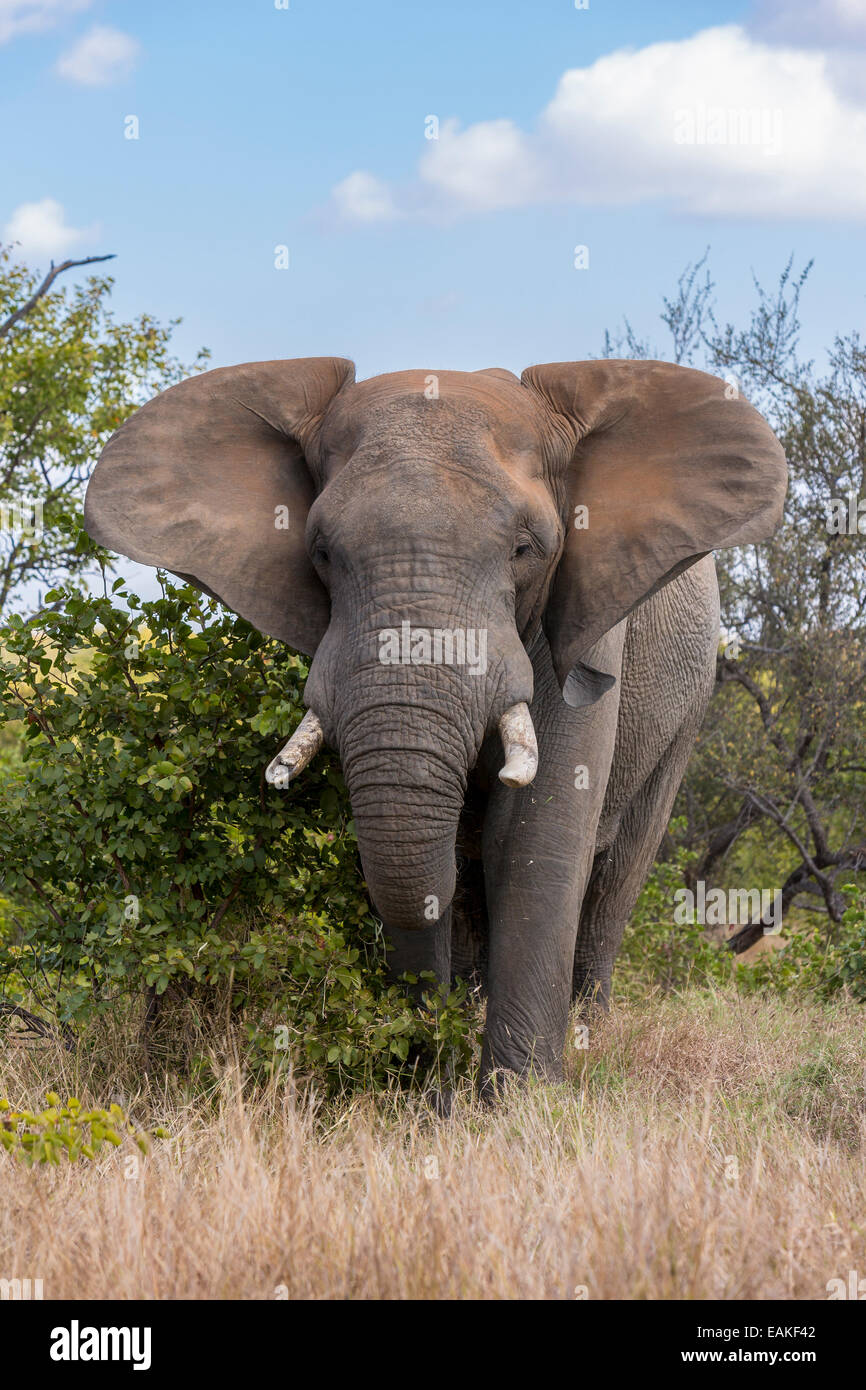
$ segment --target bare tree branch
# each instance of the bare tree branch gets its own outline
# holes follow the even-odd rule
[[[102,256],[92,256],[79,260],[68,259],[55,267],[52,261],[48,274],[31,298],[11,315],[4,323],[0,324],[0,338],[6,336],[15,323],[32,311],[39,299],[47,293],[57,276],[71,268],[102,262],[115,258],[115,253]]]

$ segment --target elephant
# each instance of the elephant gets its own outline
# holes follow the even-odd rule
[[[487,995],[479,1090],[488,1097],[508,1075],[560,1080],[572,1006],[606,1008],[622,935],[656,855],[713,686],[721,616],[713,551],[767,539],[780,522],[787,479],[784,451],[764,418],[729,381],[662,361],[598,359],[531,366],[519,377],[504,369],[392,372],[360,381],[345,358],[301,358],[222,367],[182,381],[145,404],[109,438],[88,485],[84,525],[94,540],[139,562],[170,570],[310,659],[303,724],[268,769],[278,795],[324,743],[337,751],[349,793],[366,884],[388,939],[391,970],[473,980]]]

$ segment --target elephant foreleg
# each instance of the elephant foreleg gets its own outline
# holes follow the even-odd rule
[[[535,1072],[552,1080],[559,1080],[571,1003],[571,980],[580,907],[591,868],[601,811],[612,760],[618,707],[616,690],[583,708],[569,709],[564,705],[545,642],[534,651],[535,687],[532,714],[542,755],[534,784],[521,790],[508,790],[499,785],[492,790],[485,824],[483,850],[489,928],[488,1007],[481,1073],[482,1095],[495,1090],[499,1073],[508,1072],[524,1075]],[[599,669],[619,675],[625,627],[620,625],[597,644],[593,660]]]
[[[591,847],[577,866],[569,857],[547,857],[537,849],[512,856],[509,883],[491,896],[488,1008],[481,1069],[481,1095],[495,1093],[500,1075],[509,1072],[524,1076],[533,1072],[554,1081],[561,1079],[562,1059],[571,1005],[571,976],[581,891],[590,866]]]

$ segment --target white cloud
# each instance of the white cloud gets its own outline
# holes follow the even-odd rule
[[[748,25],[754,32],[776,41],[813,44],[822,48],[849,43],[866,44],[866,0],[759,0],[754,17]]]
[[[98,227],[78,229],[68,226],[62,205],[54,199],[46,198],[41,201],[21,204],[13,212],[3,230],[3,240],[7,242],[19,242],[24,255],[33,260],[56,260],[82,242],[98,235]]]
[[[580,196],[586,184],[589,200],[630,202],[669,196],[681,211],[719,215],[800,216],[866,216],[866,109],[845,103],[828,80],[824,55],[791,48],[770,48],[733,26],[704,31],[692,38],[602,58],[590,68],[565,73],[543,118],[541,139],[555,160],[554,190]]]
[[[95,26],[58,59],[57,71],[63,76],[82,85],[93,86],[108,85],[125,77],[132,70],[140,50],[140,45],[136,39],[118,30],[105,26]]]
[[[0,45],[21,34],[44,31],[54,26],[67,16],[89,8],[92,0],[0,0]]]
[[[398,195],[366,174],[378,191],[378,202],[392,217],[401,206],[425,213],[488,211],[560,200],[586,205],[627,205],[663,199],[684,213],[771,218],[813,217],[866,219],[866,94],[836,81],[826,54],[809,49],[769,45],[735,25],[705,30],[690,38],[613,52],[587,67],[566,71],[531,134],[506,119],[478,123],[461,131],[454,121],[442,121],[439,141],[430,141],[418,165],[419,183]],[[364,221],[376,220],[375,204],[369,204]],[[351,199],[344,215],[352,216]]]
[[[446,121],[441,124],[438,141],[431,141],[419,167],[422,179],[465,208],[510,207],[536,201],[543,195],[543,177],[533,139],[522,132],[509,120],[499,119],[475,124],[461,133],[457,121]]]
[[[361,222],[372,222],[390,220],[396,216],[396,208],[387,184],[366,171],[359,170],[352,173],[333,188],[331,196],[337,211],[341,217],[347,220]]]

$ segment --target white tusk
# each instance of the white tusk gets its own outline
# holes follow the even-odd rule
[[[265,777],[269,784],[282,788],[286,787],[295,776],[307,767],[323,745],[324,737],[322,726],[317,715],[309,709],[287,743],[266,768]]]
[[[499,779],[509,787],[523,787],[529,785],[536,775],[538,764],[538,751],[535,733],[528,706],[524,703],[518,703],[508,709],[499,720],[499,728],[505,751],[505,763],[499,773]]]

